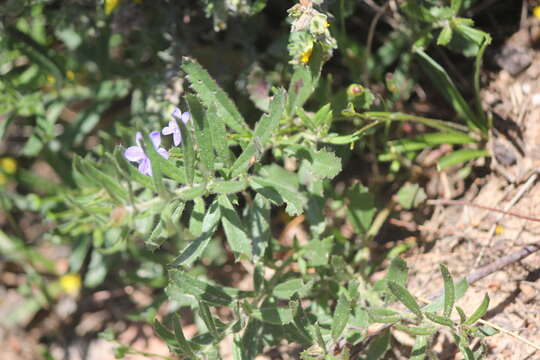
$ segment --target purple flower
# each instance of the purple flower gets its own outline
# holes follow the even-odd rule
[[[179,145],[181,141],[181,134],[180,129],[176,120],[181,120],[185,125],[190,119],[190,113],[186,112],[182,113],[182,112],[179,108],[175,108],[171,115],[176,119],[170,121],[167,127],[163,128],[162,133],[164,135],[168,135],[173,134],[173,141],[175,146]]]
[[[146,154],[145,154],[141,144],[142,136],[141,132],[137,132],[136,137],[136,141],[137,145],[129,147],[125,150],[124,154],[125,158],[129,161],[138,163],[138,171],[145,175],[152,176],[152,170],[150,161]],[[149,134],[153,145],[156,150],[160,155],[166,159],[169,157],[167,150],[163,148],[159,147],[161,142],[160,137],[159,131],[154,131]]]

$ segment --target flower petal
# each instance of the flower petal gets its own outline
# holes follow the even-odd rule
[[[157,151],[163,158],[168,159],[169,157],[169,155],[167,150],[163,148],[159,148],[158,150],[157,148]]]
[[[191,118],[191,116],[189,112],[186,112],[182,114],[181,119],[185,125]]]
[[[182,139],[180,130],[179,130],[175,132],[174,131],[173,137],[173,141],[175,146],[178,146],[181,142]]]
[[[131,146],[126,149],[124,153],[124,157],[129,161],[136,162],[140,161],[146,157],[141,147],[137,146]]]
[[[148,158],[144,158],[139,164],[138,171],[143,174],[146,175],[150,176],[152,175],[152,171],[151,164]]]
[[[177,106],[173,111],[171,115],[174,117],[178,119],[181,119],[182,113],[182,112]]]
[[[158,148],[161,142],[160,136],[160,132],[158,131],[154,131],[149,134],[149,135],[153,144],[154,148]]]

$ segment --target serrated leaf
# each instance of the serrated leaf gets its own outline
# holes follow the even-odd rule
[[[250,179],[250,184],[253,189],[264,197],[268,199],[278,206],[286,202],[287,205],[286,210],[289,215],[300,215],[303,211],[303,206],[306,200],[302,194],[298,190],[298,180],[297,175],[275,165],[271,165],[261,169],[260,175],[265,177],[253,176]]]
[[[269,113],[263,115],[257,124],[252,136],[251,141],[234,163],[231,168],[231,176],[235,177],[246,172],[253,162],[253,156],[257,161],[262,154],[262,152],[269,141],[272,134],[278,126],[280,121],[283,116],[285,108],[286,94],[284,89],[280,89],[274,96],[270,104],[270,109]]]
[[[315,89],[313,76],[309,68],[303,65],[299,65],[295,70],[291,79],[288,91],[289,96],[287,108],[287,112],[290,116],[294,114],[296,110],[302,107],[307,100],[311,95]]]
[[[452,277],[445,265],[441,264],[439,266],[443,278],[444,286],[444,300],[443,313],[444,317],[448,317],[451,315],[454,303],[455,303],[455,289]]]
[[[440,295],[442,296],[437,297],[434,301],[427,305],[422,308],[422,311],[436,312],[443,308],[444,300],[444,295]],[[468,284],[466,279],[461,279],[458,283],[454,283],[455,295],[455,299],[456,301],[464,295],[468,288]]]
[[[393,327],[399,330],[415,336],[429,335],[433,335],[438,329],[436,327],[432,326],[407,326],[399,324],[397,324],[393,325]]]
[[[274,307],[261,307],[261,308],[253,310],[249,312],[250,317],[256,318],[266,323],[278,325],[283,325],[291,323],[293,320],[293,314],[290,308]]]
[[[312,164],[311,169],[314,175],[322,179],[326,178],[328,179],[332,179],[340,173],[342,168],[341,165],[341,159],[337,157],[334,153],[323,150],[311,152],[312,158]]]
[[[204,217],[202,225],[202,233],[197,238],[193,240],[182,250],[180,254],[170,265],[171,266],[189,265],[199,257],[207,246],[221,218],[221,214],[220,207],[216,199],[210,206]]]
[[[293,279],[285,281],[279,284],[275,287],[273,292],[274,296],[278,297],[282,299],[289,299],[297,292],[304,287],[303,281],[300,279]]]
[[[367,309],[368,314],[370,318],[373,322],[380,323],[393,323],[401,320],[402,316],[399,312],[390,309],[384,308],[371,307]]]
[[[222,219],[221,219],[228,243],[238,260],[239,254],[243,254],[250,258],[251,258],[252,254],[251,244],[240,218],[232,204],[227,196],[228,195],[218,195],[218,202],[221,209]]]
[[[228,180],[216,181],[209,184],[208,191],[219,194],[233,194],[241,192],[245,190],[249,185],[246,179],[240,180]]]
[[[253,243],[253,256],[255,261],[257,261],[263,257],[271,237],[270,226],[270,206],[269,201],[264,198],[259,194],[257,194],[248,212],[248,221],[250,233]]]
[[[216,106],[212,102],[208,107],[206,114],[208,118],[209,125],[212,142],[216,155],[217,159],[222,162],[225,167],[229,166],[231,163],[231,154],[227,144],[227,133],[225,125],[222,118],[218,115],[216,110]]]
[[[487,294],[485,294],[481,304],[479,306],[471,316],[465,321],[464,320],[464,324],[471,325],[472,325],[484,315],[487,311],[489,307],[489,304],[490,300]]]
[[[183,121],[176,121],[179,127],[182,135],[182,146],[184,158],[184,167],[188,184],[192,185],[195,175],[195,165],[196,157],[195,152],[194,141],[193,136],[191,131]]]
[[[234,103],[210,76],[206,70],[202,68],[198,61],[184,56],[183,61],[182,68],[186,73],[192,87],[196,92],[199,98],[208,109],[215,104],[216,115],[221,118],[232,129],[239,133],[249,133],[250,131],[242,116]]]
[[[399,284],[392,281],[388,281],[388,286],[390,290],[397,299],[401,302],[412,312],[416,315],[419,320],[423,319],[422,313],[419,306],[414,298],[406,288]]]
[[[336,341],[341,335],[347,324],[351,311],[351,306],[348,299],[345,295],[341,294],[336,306],[333,317],[331,328],[331,332],[332,338]]]
[[[205,113],[203,108],[195,96],[191,94],[187,94],[185,98],[190,112],[193,123],[196,142],[198,146],[202,169],[206,179],[213,177],[214,161],[215,161],[214,150],[212,142],[212,136],[208,117]]]
[[[478,150],[470,149],[462,149],[452,152],[452,153],[441,158],[438,162],[437,166],[439,170],[443,170],[452,166],[466,162],[477,158],[484,157],[489,157],[490,155],[488,151],[483,149]]]
[[[252,295],[251,293],[231,288],[213,285],[203,281],[198,280],[185,272],[180,270],[171,270],[169,273],[169,283],[165,291],[170,299],[174,300],[181,297],[178,295],[191,295],[199,300],[215,306],[230,306],[235,301]]]
[[[334,236],[329,236],[322,240],[316,239],[310,240],[308,244],[304,247],[303,252],[304,256],[307,258],[309,266],[313,267],[317,267],[327,265],[328,261],[332,248],[334,244]]]
[[[423,311],[424,315],[430,320],[441,325],[452,327],[454,326],[454,324],[452,320],[446,317],[441,316],[431,312]]]

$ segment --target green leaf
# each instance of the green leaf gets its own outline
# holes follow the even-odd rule
[[[253,310],[249,312],[250,317],[256,318],[266,323],[278,325],[285,325],[291,323],[293,320],[293,314],[290,308],[274,307],[261,307],[261,308]]]
[[[326,179],[331,179],[338,175],[341,171],[341,159],[336,156],[333,152],[322,150],[316,151],[307,147],[303,147],[296,153],[297,157],[306,159],[309,164],[306,169],[311,174],[310,178],[321,179],[328,178]]]
[[[328,264],[328,260],[334,244],[334,236],[329,236],[322,240],[316,239],[310,240],[308,244],[304,247],[303,252],[304,256],[307,258],[309,266],[314,267],[324,266]]]
[[[249,185],[246,179],[240,180],[233,180],[217,181],[210,183],[208,188],[209,192],[220,194],[233,194],[241,192],[245,190]]]
[[[176,200],[168,203],[164,208],[159,217],[159,221],[158,222],[152,231],[150,235],[145,241],[145,245],[153,251],[160,247],[167,238],[171,235],[169,229],[174,228],[174,226],[178,221],[184,209],[185,203]]]
[[[189,225],[189,230],[191,234],[195,236],[200,236],[203,231],[202,225],[203,227],[203,221],[205,214],[205,202],[203,198],[198,197],[194,199],[194,204],[193,209],[190,216]]]
[[[409,334],[417,336],[428,335],[432,335],[438,330],[436,327],[432,326],[407,326],[399,324],[396,324],[392,326],[397,329],[405,332]]]
[[[336,341],[341,335],[347,324],[351,311],[351,306],[347,297],[343,294],[341,294],[336,306],[333,317],[331,328],[331,332],[332,338]]]
[[[454,15],[457,16],[461,8],[463,0],[451,0],[451,9]]]
[[[269,114],[264,114],[256,125],[251,141],[234,163],[231,168],[231,176],[235,177],[241,174],[246,173],[253,162],[253,156],[257,160],[259,159],[270,139],[272,134],[278,126],[280,121],[283,116],[285,108],[286,94],[284,89],[280,89],[274,96],[270,104],[270,109]]]
[[[452,311],[455,301],[455,289],[452,277],[446,266],[444,264],[439,265],[443,279],[444,285],[444,300],[443,313],[444,317],[448,317],[451,315]]]
[[[251,295],[251,293],[231,288],[213,285],[203,281],[198,280],[185,272],[180,270],[171,270],[169,273],[169,284],[165,290],[169,298],[174,301],[176,299],[181,298],[181,295],[191,295],[195,297],[199,300],[215,306],[231,306],[233,302]]]
[[[183,121],[177,121],[182,135],[182,146],[184,158],[184,166],[186,174],[186,178],[188,182],[192,186],[195,175],[195,163],[196,157],[195,152],[194,141],[191,129],[189,129]]]
[[[309,344],[313,343],[314,337],[313,325],[310,322],[303,308],[300,299],[296,293],[292,298],[294,299],[289,302],[289,307],[293,314],[293,323],[295,327],[305,342]]]
[[[216,325],[216,323],[212,315],[209,307],[207,303],[203,301],[199,301],[199,314],[206,326],[208,330],[214,339],[214,343],[221,341],[222,337]]]
[[[391,151],[395,153],[399,153],[420,150],[428,147],[432,147],[444,144],[464,144],[477,142],[476,140],[468,135],[460,132],[439,132],[437,133],[432,133],[420,135],[412,139],[407,139],[391,141],[389,144]]]
[[[256,194],[255,198],[248,211],[248,221],[250,234],[253,244],[253,256],[256,262],[257,261],[262,258],[271,238],[270,223],[270,202],[259,194]]]
[[[449,318],[438,315],[435,313],[424,311],[424,315],[430,320],[436,323],[446,326],[453,327],[454,325],[453,321]]]
[[[453,152],[450,154],[445,156],[440,159],[437,166],[439,170],[442,170],[458,164],[466,162],[478,158],[491,156],[487,150],[462,149]]]
[[[220,207],[216,199],[210,206],[204,217],[202,225],[202,233],[197,238],[193,240],[182,250],[180,254],[170,265],[171,266],[189,265],[199,257],[207,246],[219,222],[221,215]]]
[[[315,89],[314,78],[313,80],[312,72],[304,65],[297,66],[291,79],[288,91],[289,97],[287,108],[287,113],[291,116],[296,113],[297,109],[300,109],[311,95]]]
[[[234,253],[236,258],[238,259],[240,254],[244,254],[249,258],[251,258],[252,252],[251,244],[240,218],[227,195],[218,195],[218,202],[221,209],[222,219],[221,219],[228,243]]]
[[[250,131],[242,116],[233,102],[227,95],[201,66],[196,60],[184,56],[183,60],[182,69],[186,72],[187,77],[202,103],[209,109],[211,106],[215,106],[216,114],[219,117],[232,129],[239,133],[249,133]]]
[[[412,348],[410,356],[410,360],[423,360],[426,358],[426,354],[428,347],[428,336],[418,336],[415,338],[415,342]]]
[[[402,315],[398,312],[390,309],[384,308],[371,307],[367,309],[367,311],[369,316],[372,321],[378,323],[392,323],[397,322],[402,319]]]
[[[469,106],[445,70],[434,60],[421,50],[417,50],[416,54],[422,65],[421,68],[425,71],[432,81],[437,89],[439,89],[446,100],[454,109],[460,117],[464,119],[468,127],[472,129],[477,129],[484,133],[487,131],[486,125],[481,123]]]
[[[286,170],[276,165],[270,165],[261,169],[260,174],[263,177],[255,176],[250,177],[250,185],[254,190],[278,206],[286,202],[287,204],[286,210],[288,214],[292,216],[301,214],[303,211],[303,206],[306,201],[305,197],[298,190],[299,185],[297,175]]]
[[[301,290],[304,286],[302,279],[292,279],[279,284],[275,287],[273,291],[273,295],[282,299],[290,299],[293,295]]]
[[[388,350],[390,346],[390,330],[386,329],[378,336],[372,341],[367,350],[366,359],[370,359],[376,360],[382,358]]]
[[[471,325],[472,325],[484,315],[487,311],[489,307],[489,304],[490,300],[487,294],[485,294],[485,295],[482,302],[472,315],[464,322],[464,324]]]
[[[185,97],[193,123],[196,142],[198,146],[202,169],[206,179],[207,179],[213,176],[214,164],[215,159],[212,141],[212,136],[208,117],[206,115],[202,106],[195,96],[191,94],[187,94]]]
[[[389,281],[388,286],[390,290],[397,299],[401,302],[412,312],[416,315],[419,320],[423,319],[422,313],[419,306],[414,298],[406,288],[399,284],[395,282]]]
[[[401,257],[397,256],[391,259],[390,265],[387,271],[386,280],[390,282],[391,281],[403,286],[405,286],[407,281],[408,275],[408,267],[406,263]]]
[[[406,209],[410,209],[416,207],[426,200],[427,196],[423,189],[417,184],[408,183],[401,187],[397,195],[399,203]]]
[[[422,308],[422,311],[436,312],[443,308],[444,300],[444,295],[441,295],[430,304],[427,305]],[[461,279],[458,283],[454,283],[455,295],[455,299],[456,301],[462,297],[465,293],[468,288],[468,284],[466,279]]]
[[[76,155],[74,158],[74,166],[80,171],[90,178],[96,185],[104,188],[107,192],[117,203],[122,204],[129,198],[128,193],[119,183],[118,179],[112,177],[98,169],[97,167],[88,160],[82,159]]]
[[[441,31],[437,39],[437,45],[443,46],[447,45],[450,41],[452,37],[452,28],[449,26],[445,26]]]
[[[466,320],[467,318],[465,313],[461,307],[457,306],[455,306],[456,311],[457,311],[460,318],[460,322],[463,324]]]
[[[227,144],[227,133],[225,125],[222,118],[218,115],[216,109],[216,105],[210,104],[206,113],[208,119],[212,143],[218,160],[222,162],[225,167],[231,165],[231,154]]]
[[[347,190],[347,197],[349,201],[349,205],[347,209],[347,220],[353,227],[357,233],[364,234],[368,231],[376,211],[374,199],[368,189],[360,184],[355,184]]]
[[[198,348],[198,345],[190,342],[185,338],[182,328],[181,323],[179,316],[175,314],[173,323],[174,329],[175,338],[178,345],[181,350],[182,351],[190,356],[196,357],[194,351],[193,353],[193,348]]]

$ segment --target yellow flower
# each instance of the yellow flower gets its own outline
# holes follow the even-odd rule
[[[55,84],[56,80],[57,79],[53,76],[49,74],[48,74],[46,78],[48,83],[53,84]]]
[[[496,235],[500,235],[504,233],[505,229],[502,225],[497,225],[495,229],[495,233]]]
[[[67,79],[71,81],[73,81],[75,79],[75,75],[73,71],[67,71],[66,74]]]
[[[310,48],[302,54],[300,58],[300,61],[303,63],[307,63],[309,60],[312,54],[313,48]]]
[[[0,173],[0,186],[2,186],[6,184],[7,182],[7,178],[4,174]]]
[[[540,6],[538,6],[534,8],[533,11],[533,15],[538,19],[540,19]]]
[[[10,157],[5,157],[0,160],[0,166],[5,173],[10,174],[14,174],[17,169],[17,164],[16,160]]]
[[[75,273],[70,273],[64,275],[60,277],[60,285],[63,290],[70,295],[74,297],[78,295],[80,291],[81,287],[81,279],[79,274]]]
[[[105,0],[104,4],[105,12],[106,15],[110,15],[111,13],[115,11],[118,6],[120,2],[120,0]]]
[[[330,26],[329,22],[325,22],[325,26],[326,28],[330,27]]]

